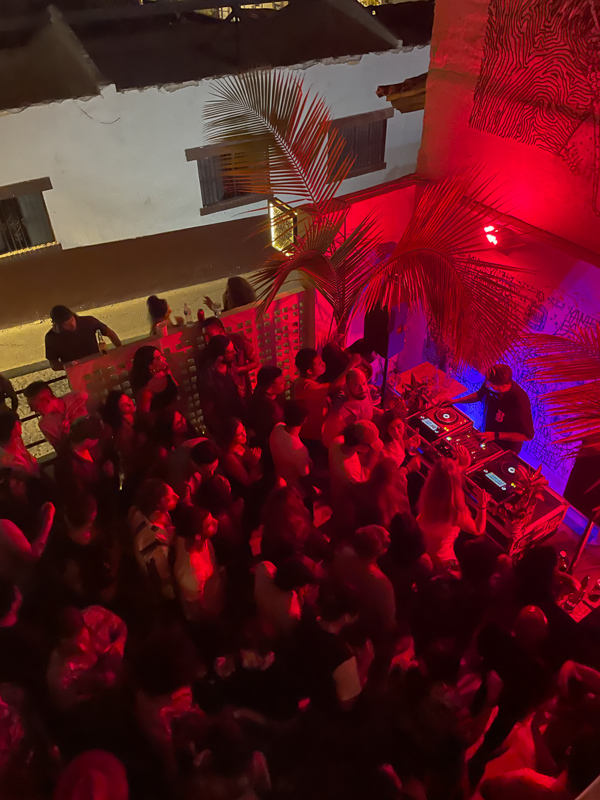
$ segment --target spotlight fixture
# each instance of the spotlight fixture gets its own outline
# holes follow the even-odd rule
[[[499,242],[498,236],[499,232],[497,228],[493,225],[488,225],[484,227],[484,231],[487,240],[490,244],[494,246],[498,246]]]
[[[525,246],[528,242],[528,237],[521,232],[515,230],[507,225],[500,225],[489,223],[483,227],[483,233],[490,249],[496,249],[503,252],[507,252]]]

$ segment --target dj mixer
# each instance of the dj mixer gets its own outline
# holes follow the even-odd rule
[[[503,450],[495,442],[482,442],[479,436],[479,432],[475,430],[471,419],[461,411],[451,406],[434,407],[409,417],[406,424],[422,437],[422,442],[419,449],[423,457],[431,464],[441,456],[448,457],[457,457],[457,447],[462,446],[470,453],[472,465],[481,463],[492,458]]]
[[[435,447],[440,455],[448,457],[455,457],[457,452],[458,447],[464,447],[468,452],[471,458],[471,466],[473,467],[490,460],[502,452],[502,448],[498,444],[493,441],[481,441],[478,431],[473,428],[462,429],[456,433],[450,434],[444,437],[436,443]]]

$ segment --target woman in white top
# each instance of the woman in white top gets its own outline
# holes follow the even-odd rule
[[[179,498],[169,485],[160,479],[147,479],[141,485],[136,497],[135,503],[128,513],[128,523],[134,539],[134,550],[136,558],[141,567],[157,585],[162,594],[170,599],[174,596],[169,559],[170,548],[174,534],[170,513],[176,506]]]
[[[419,497],[419,511],[417,522],[424,535],[428,554],[435,566],[444,566],[456,560],[454,553],[454,542],[461,530],[473,535],[480,535],[485,531],[487,506],[490,496],[481,488],[477,493],[477,516],[475,521],[466,505],[462,482],[462,472],[458,463],[451,458],[440,458],[431,469]]]
[[[275,636],[282,633],[288,633],[300,619],[307,588],[317,583],[315,563],[302,555],[285,560],[278,568],[271,562],[265,560],[258,565],[255,573],[254,596],[263,630],[268,636]]]
[[[179,590],[183,612],[186,618],[191,621],[217,618],[223,610],[224,570],[218,566],[211,539],[217,531],[218,522],[209,512],[194,505],[187,505],[178,509],[176,529],[177,536],[175,548],[176,552],[174,574]]]

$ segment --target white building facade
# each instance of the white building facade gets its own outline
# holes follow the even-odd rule
[[[5,188],[42,180],[47,181],[43,196],[54,236],[63,249],[78,248],[219,223],[265,209],[265,201],[222,208],[206,187],[202,194],[197,161],[192,152],[204,146],[203,111],[216,78],[186,84],[117,91],[114,84],[104,85],[99,96],[50,102],[4,112],[0,116],[0,186]],[[290,67],[302,74],[306,86],[325,98],[334,119],[343,119],[351,125],[355,116],[358,127],[377,122],[384,135],[384,160],[366,167],[361,175],[347,179],[341,191],[346,194],[392,180],[414,171],[421,138],[423,111],[396,114],[375,92],[378,85],[397,82],[428,70],[429,46],[424,46]]]

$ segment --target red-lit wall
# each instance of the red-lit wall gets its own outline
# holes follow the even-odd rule
[[[594,126],[600,125],[600,60],[597,43],[600,36],[590,13],[588,0],[441,0],[437,0],[422,144],[418,164],[418,174],[433,178],[465,165],[483,164],[488,172],[497,174],[509,193],[511,213],[524,221],[600,253],[600,134],[594,144]]]
[[[383,242],[398,242],[410,219],[415,207],[417,185],[410,176],[372,189],[346,196],[345,198],[351,205],[345,224],[347,233],[351,231],[366,218],[370,216],[376,220]],[[333,328],[331,308],[321,295],[317,292],[315,343],[320,347],[331,338]],[[362,315],[358,315],[351,320],[346,341],[350,343],[363,336],[364,326],[364,319]],[[416,348],[422,350],[423,331],[420,326]],[[420,358],[414,363],[420,363]]]

